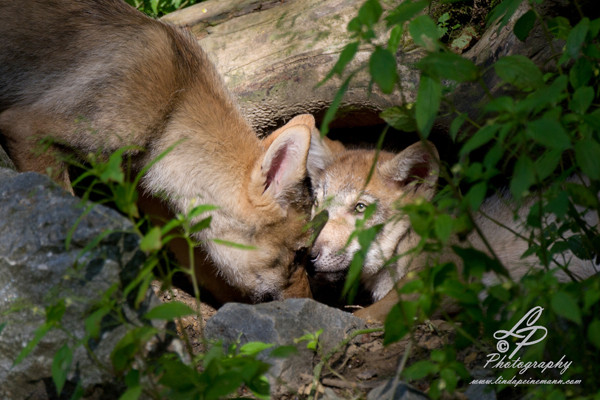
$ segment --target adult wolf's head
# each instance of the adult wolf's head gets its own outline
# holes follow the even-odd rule
[[[155,163],[145,176],[145,184],[151,193],[157,187],[164,191],[173,208],[185,213],[202,204],[212,204],[218,207],[210,212],[210,226],[193,234],[207,254],[216,274],[232,287],[240,291],[244,298],[253,302],[290,297],[310,297],[308,281],[302,264],[298,259],[306,247],[308,237],[305,228],[310,212],[310,199],[306,168],[306,162],[311,140],[311,130],[314,125],[313,116],[299,116],[261,141],[243,119],[229,115],[216,121],[213,126],[190,111],[184,109],[171,120],[166,132],[190,132],[190,139],[184,139]],[[203,214],[192,218],[192,224],[198,223],[209,215]],[[196,129],[201,123],[203,130]],[[157,145],[162,150],[166,145]],[[208,135],[203,132],[217,132]],[[155,153],[148,156],[155,159]],[[202,133],[202,140],[197,140]]]
[[[316,239],[311,251],[311,257],[315,271],[320,279],[335,280],[344,275],[360,246],[356,238],[348,242],[358,219],[362,219],[368,207],[374,203],[376,209],[365,224],[366,228],[379,224],[383,225],[369,249],[362,269],[362,280],[371,292],[374,300],[381,298],[392,288],[393,282],[406,273],[400,263],[396,263],[392,269],[384,268],[384,264],[394,255],[409,249],[410,224],[407,217],[399,215],[398,208],[419,198],[431,199],[435,193],[435,188],[438,177],[438,153],[431,143],[415,143],[398,154],[382,151],[378,154],[373,150],[344,150],[340,144],[326,139],[320,141],[313,136],[308,166],[314,197],[313,216],[322,210],[328,210],[328,219]]]
[[[241,289],[254,301],[261,301],[293,297],[311,297],[310,289],[304,266],[308,236],[306,227],[310,214],[310,196],[306,170],[306,164],[311,137],[310,132],[314,125],[314,118],[309,115],[302,115],[295,118],[261,141],[262,154],[251,164],[235,207],[230,208],[238,215],[215,215],[212,235],[226,241],[248,245],[251,249],[232,247],[219,242],[207,242],[211,254],[228,282]]]

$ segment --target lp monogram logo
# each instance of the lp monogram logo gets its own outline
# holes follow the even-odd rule
[[[535,344],[543,340],[547,335],[547,331],[546,327],[534,325],[540,317],[544,309],[540,305],[533,308],[514,325],[510,331],[499,330],[494,333],[494,338],[498,339],[497,346],[497,350],[501,353],[506,353],[510,348],[509,342],[503,339],[510,337],[514,337],[522,340],[515,343],[516,347],[509,356],[510,360],[523,346],[527,346]],[[538,331],[541,332],[541,335],[537,335],[537,339],[535,336]]]

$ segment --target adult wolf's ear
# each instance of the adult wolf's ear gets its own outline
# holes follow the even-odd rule
[[[384,179],[392,180],[403,187],[414,187],[415,192],[429,200],[436,194],[436,186],[439,175],[439,155],[437,150],[431,142],[427,141],[425,143],[421,142],[416,143],[408,147],[392,158],[378,166],[378,170]]]
[[[274,199],[282,206],[288,203],[287,194],[295,189],[304,179],[306,175],[306,162],[310,145],[310,131],[308,126],[298,124],[290,126],[287,125],[273,133],[263,144],[268,146],[264,155],[259,161],[259,165],[255,166],[252,176],[252,183],[255,189],[254,193],[260,197],[267,195]]]

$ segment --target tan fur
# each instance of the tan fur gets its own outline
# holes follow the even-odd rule
[[[390,266],[384,268],[384,263],[393,256],[405,254],[417,245],[419,238],[411,229],[408,217],[398,215],[396,210],[403,205],[423,199],[429,200],[434,196],[438,173],[438,156],[434,145],[427,143],[415,143],[396,155],[386,152],[380,153],[372,179],[367,184],[367,176],[376,155],[375,150],[345,150],[329,151],[333,156],[318,162],[325,167],[315,171],[310,168],[315,153],[309,153],[309,171],[315,172],[310,176],[317,205],[312,214],[326,208],[330,218],[315,241],[311,254],[316,273],[339,273],[348,269],[354,253],[360,248],[355,238],[347,246],[348,239],[355,228],[355,221],[363,216],[354,211],[356,204],[362,202],[366,204],[377,203],[377,212],[366,225],[386,224],[369,248],[361,276],[362,282],[371,293],[375,304],[357,314],[368,319],[381,320],[398,300],[394,286],[401,286],[415,277],[410,271],[418,271],[427,266],[427,254],[402,256]],[[538,263],[535,257],[521,258],[528,247],[527,240],[519,239],[512,231],[516,231],[528,238],[529,232],[525,230],[523,222],[530,207],[524,205],[518,220],[514,220],[509,200],[494,196],[486,201],[482,207],[483,214],[477,216],[476,223],[490,242],[493,250],[514,279],[519,279]],[[564,253],[562,262],[568,262],[572,274],[581,278],[589,277],[599,270],[591,261],[580,260],[570,253]],[[479,235],[471,234],[467,239],[475,248],[489,253]],[[461,266],[458,257],[448,248],[445,252],[444,261],[452,261]],[[586,217],[590,226],[598,225],[597,217],[589,213]],[[497,277],[490,274],[483,277],[486,284],[497,282]],[[491,216],[493,220],[500,221],[511,229],[504,229],[484,215]],[[559,279],[567,279],[563,271],[557,271]],[[318,155],[327,154],[328,150],[320,149]],[[450,243],[459,243],[455,237]],[[320,145],[328,146],[324,141]]]
[[[213,65],[192,36],[183,30],[149,18],[119,0],[29,0],[21,2],[0,0],[0,130],[10,155],[19,169],[46,172],[49,167],[59,172],[58,179],[66,180],[65,167],[51,153],[63,147],[57,147],[41,157],[32,152],[35,142],[48,135],[71,150],[82,153],[103,151],[107,155],[123,145],[138,146],[130,152],[139,170],[174,145],[174,149],[148,170],[141,183],[148,193],[166,196],[173,211],[185,213],[197,204],[214,204],[220,208],[212,214],[211,228],[197,235],[218,273],[225,281],[255,301],[271,297],[280,298],[295,270],[290,270],[295,251],[304,245],[304,211],[294,197],[301,189],[306,169],[306,159],[310,145],[311,119],[282,128],[261,142],[241,115]],[[241,250],[214,243],[213,238],[254,246],[256,250]]]

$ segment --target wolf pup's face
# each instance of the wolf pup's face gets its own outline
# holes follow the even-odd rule
[[[388,292],[404,272],[395,268],[384,268],[384,264],[401,249],[402,243],[411,234],[408,218],[398,215],[398,207],[414,201],[420,197],[429,199],[433,197],[438,176],[437,152],[432,144],[417,143],[396,154],[383,151],[379,153],[371,179],[367,180],[376,156],[375,150],[341,150],[339,143],[334,150],[331,142],[325,139],[318,143],[313,136],[313,142],[321,144],[322,148],[315,152],[312,145],[308,168],[314,195],[313,217],[324,209],[328,212],[328,219],[316,239],[311,251],[311,258],[317,278],[333,281],[344,277],[354,255],[361,248],[356,238],[347,243],[359,219],[363,219],[368,207],[374,204],[375,210],[363,227],[368,228],[378,224],[385,224],[369,248],[362,270],[362,281],[372,293],[373,300],[378,300]]]

